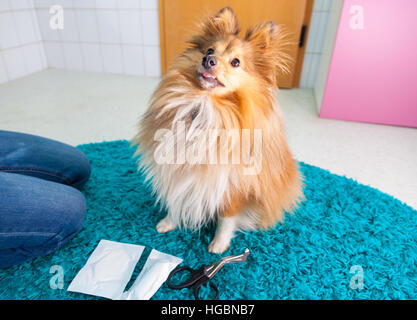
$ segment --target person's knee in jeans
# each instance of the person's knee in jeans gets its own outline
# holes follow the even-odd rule
[[[33,135],[0,130],[0,204],[0,267],[8,267],[52,252],[62,246],[82,228],[86,209],[85,197],[76,188],[81,188],[87,181],[90,175],[90,166],[89,161],[82,151],[69,145],[53,140]]]
[[[80,189],[86,182],[90,175],[90,167],[89,160],[82,151],[64,143],[38,136],[16,132],[4,131],[0,130],[0,171],[21,174],[31,176],[72,186]]]
[[[84,220],[86,208],[86,202],[82,193],[78,190],[69,186],[19,174],[0,172],[0,202],[6,198],[16,200],[5,203],[0,209],[0,217],[2,221],[0,228],[0,268],[4,268],[30,260],[36,257],[49,254],[62,246],[81,230]]]

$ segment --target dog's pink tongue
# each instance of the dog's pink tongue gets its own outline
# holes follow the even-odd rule
[[[213,77],[209,74],[204,72],[202,73],[203,77],[207,77],[205,78],[209,77]]]

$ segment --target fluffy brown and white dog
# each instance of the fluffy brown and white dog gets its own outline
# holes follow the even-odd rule
[[[267,229],[283,219],[285,211],[291,212],[302,198],[302,180],[285,138],[281,117],[274,93],[276,86],[276,67],[280,66],[284,68],[283,35],[282,29],[272,22],[260,23],[249,29],[243,38],[238,37],[239,30],[236,16],[231,8],[226,7],[200,25],[199,33],[190,39],[189,46],[175,61],[163,77],[150,102],[150,107],[139,123],[139,131],[133,143],[138,146],[137,154],[141,153],[140,166],[150,180],[158,200],[166,207],[168,214],[156,226],[158,232],[164,233],[179,227],[197,230],[210,221],[217,220],[217,228],[214,238],[209,245],[209,252],[221,253],[228,249],[231,240],[237,230]],[[229,162],[231,156],[237,155],[233,160]]]

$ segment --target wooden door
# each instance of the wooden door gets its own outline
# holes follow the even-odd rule
[[[259,22],[271,20],[278,24],[284,25],[291,35],[293,42],[288,48],[288,52],[292,58],[293,62],[289,65],[290,72],[287,74],[277,73],[278,83],[279,87],[287,88],[298,87],[300,78],[305,48],[305,40],[303,46],[299,47],[303,25],[304,25],[304,39],[307,39],[309,24],[314,0],[159,0],[159,15],[161,47],[161,60],[162,72],[164,73],[177,55],[186,47],[186,41],[196,30],[196,23],[200,22],[203,17],[210,13],[214,14],[223,7],[230,6],[237,14],[242,36],[250,26]]]

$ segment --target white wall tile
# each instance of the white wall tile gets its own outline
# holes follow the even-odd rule
[[[0,13],[0,49],[10,48],[19,45],[20,43],[15,23],[13,15],[10,11],[5,13]]]
[[[314,7],[313,6],[313,11],[329,11],[331,6],[331,0],[315,0]]]
[[[70,9],[64,11],[64,28],[61,30],[59,30],[59,33],[61,33],[61,40],[66,41],[77,41],[79,40],[77,27],[74,11]]]
[[[39,71],[43,69],[43,64],[39,44],[30,44],[32,45],[27,45],[23,47],[23,52],[26,63],[28,73],[33,73]]]
[[[73,1],[71,0],[53,0],[51,5],[59,5],[63,7],[64,9],[68,9],[73,7]]]
[[[0,1],[0,12],[2,11],[6,11],[10,10],[9,2],[4,0],[2,1]]]
[[[51,29],[49,24],[50,18],[49,11],[46,9],[38,9],[36,10],[37,22],[38,22],[41,35],[43,41],[56,41],[60,39],[59,36],[59,30],[55,30]],[[65,24],[65,16],[64,18],[64,26]]]
[[[94,0],[73,0],[73,4],[74,8],[95,8],[96,6],[96,1]],[[101,0],[97,0],[99,1]]]
[[[80,46],[82,47],[82,51],[84,63],[85,70],[90,71],[98,72],[102,72],[103,70],[103,65],[101,49],[99,44],[96,44],[84,43]]]
[[[145,75],[150,76],[156,77],[161,75],[160,62],[160,51],[159,47],[144,47],[144,53],[145,71]]]
[[[61,47],[61,43],[49,42],[45,42],[44,44],[47,61],[49,67],[58,68],[65,68],[65,64],[63,55],[63,51]]]
[[[120,37],[119,24],[118,11],[101,10],[97,10],[97,16],[99,28],[99,36],[101,41],[107,43],[120,43]]]
[[[34,4],[32,0],[0,0],[0,9],[7,9],[7,12],[0,12],[0,55],[1,63],[0,70],[1,74],[0,76],[1,82],[18,78],[27,74],[39,71],[47,67],[45,54],[38,25],[37,17],[35,13]]]
[[[73,70],[82,70],[84,69],[83,64],[83,60],[81,52],[80,44],[76,43],[63,43],[62,45],[65,61],[66,69]]]
[[[132,11],[122,10],[119,14],[120,20],[121,42],[125,44],[142,44],[143,42],[142,37],[142,33],[140,21],[140,11]]]
[[[71,8],[73,7],[73,3],[72,0],[33,0],[34,6],[36,8],[49,8],[54,5],[59,5],[63,7],[65,9]]]
[[[20,42],[22,44],[26,44],[35,42],[37,40],[36,29],[33,27],[34,25],[32,14],[28,11],[19,11],[13,13],[19,36]]]
[[[316,12],[312,18],[310,26],[310,31],[311,33],[308,40],[307,45],[306,51],[311,52],[318,53],[322,51],[327,26],[328,18],[328,12]]]
[[[33,0],[34,6],[36,8],[48,8],[56,3],[56,1],[52,0]]]
[[[308,76],[307,83],[307,87],[310,88],[314,88],[315,83],[316,81],[320,59],[321,54],[313,54],[312,57],[311,61],[311,65]]]
[[[140,0],[141,4],[141,8],[146,9],[157,9],[158,7],[158,1],[156,0]]]
[[[124,72],[125,74],[142,76],[145,74],[144,70],[144,66],[143,47],[141,46],[122,46],[123,56],[124,68]]]
[[[324,0],[323,9],[323,10],[328,11],[330,12],[332,4],[332,1],[330,0]]]
[[[2,53],[0,50],[0,83],[3,83],[8,81],[8,78],[6,68],[4,64],[3,59]]]
[[[42,42],[38,43],[38,44],[41,60],[42,65],[42,69],[44,69],[48,67],[48,65],[45,50],[44,44],[45,43]]]
[[[93,10],[76,10],[76,19],[79,31],[80,41],[85,42],[99,42],[99,37],[98,33],[97,24],[96,12]]]
[[[313,12],[323,10],[321,9],[323,5],[323,0],[315,0],[314,3],[313,8]]]
[[[140,0],[123,0],[121,1],[119,0],[118,3],[119,8],[122,9],[138,9],[141,7]]]
[[[141,16],[142,30],[144,30],[143,35],[143,41],[144,45],[159,45],[159,27],[158,12],[155,10],[147,10],[141,12]]]
[[[15,49],[10,49],[3,51],[4,62],[5,62],[7,70],[10,80],[12,80],[23,76],[27,74],[25,62],[22,48],[13,48]]]
[[[309,33],[308,37],[307,42],[306,52],[313,52],[313,48],[316,42],[317,36],[318,36],[319,18],[317,14],[318,13],[314,13],[311,18],[309,29]]]
[[[32,22],[35,35],[36,41],[41,41],[42,39],[39,27],[39,24],[37,19],[36,12],[35,10],[31,10],[30,13],[32,17]]]
[[[314,88],[318,72],[319,65],[320,63],[321,53],[306,53],[304,58],[303,69],[301,78],[300,83],[300,87],[309,88]]]
[[[303,64],[302,68],[302,72],[300,82],[300,87],[302,88],[306,88],[308,87],[308,83],[309,73],[311,68],[312,60],[312,53],[310,53],[306,52],[304,56]]]
[[[97,0],[96,3],[96,7],[99,8],[114,9],[118,7],[117,5],[117,1],[115,0]]]
[[[318,35],[317,40],[314,47],[315,52],[322,52],[328,23],[329,17],[329,12],[321,12],[320,15],[318,29]]]
[[[300,87],[314,88],[317,76],[319,70],[320,58],[322,54],[325,36],[326,34],[329,17],[329,11],[331,4],[331,2],[327,0],[316,0],[314,6],[311,20],[309,33],[307,41],[307,45],[305,54],[300,83]]]
[[[101,46],[103,58],[104,72],[114,73],[123,73],[122,54],[120,45],[105,44],[101,45]]]
[[[12,9],[16,10],[23,9],[28,9],[32,8],[33,4],[32,3],[30,0],[12,0],[10,2]],[[7,2],[7,0],[2,0],[3,2]]]

